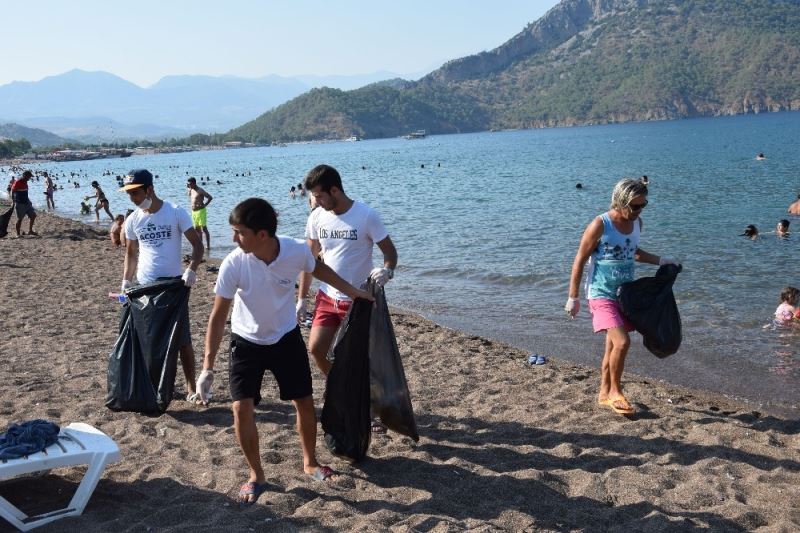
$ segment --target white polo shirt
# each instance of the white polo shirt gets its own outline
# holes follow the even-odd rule
[[[278,257],[268,265],[254,255],[238,248],[228,254],[221,264],[215,288],[215,295],[234,300],[231,322],[232,332],[251,342],[262,345],[273,345],[297,326],[295,307],[296,294],[295,284],[300,272],[312,272],[315,267],[315,260],[310,249],[304,241],[278,235],[280,246]]]

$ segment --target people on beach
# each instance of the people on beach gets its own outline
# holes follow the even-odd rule
[[[789,231],[790,221],[787,219],[781,219],[776,226],[776,235],[784,237],[789,235]]]
[[[54,193],[55,187],[53,182],[50,176],[47,172],[44,172],[45,182],[45,191],[44,193],[46,197],[47,209],[55,210],[54,197]]]
[[[117,248],[125,245],[125,238],[123,228],[125,220],[125,216],[119,213],[115,218],[113,223],[110,228],[109,233],[110,238],[113,245]]]
[[[744,236],[752,240],[757,240],[758,236],[759,236],[759,232],[756,226],[752,224],[748,224],[742,234],[739,235]]]
[[[17,239],[23,235],[21,229],[23,220],[27,215],[28,219],[28,235],[35,236],[39,235],[32,229],[36,218],[36,212],[29,197],[29,191],[28,182],[32,179],[33,175],[30,170],[25,170],[20,178],[14,180],[11,186],[11,195],[15,210],[17,219],[15,227]]]
[[[780,297],[781,301],[774,314],[774,320],[777,325],[790,325],[793,321],[800,319],[800,308],[797,307],[800,302],[800,290],[792,286],[788,286],[781,290]]]
[[[229,378],[235,433],[250,471],[248,481],[241,486],[238,499],[242,505],[252,505],[266,489],[265,474],[261,463],[258,432],[253,408],[260,403],[262,382],[265,371],[269,369],[277,382],[281,401],[292,401],[295,408],[305,473],[322,482],[334,477],[335,473],[330,467],[319,464],[315,454],[317,422],[312,393],[312,383],[308,353],[297,322],[293,304],[295,283],[300,274],[314,276],[351,299],[360,298],[372,299],[371,295],[354,287],[339,276],[329,267],[314,258],[305,242],[277,234],[277,214],[265,199],[250,198],[236,205],[229,217],[236,249],[227,255],[220,267],[215,289],[215,297],[206,332],[203,368],[196,386],[201,401],[207,404],[213,380],[214,363],[224,334],[225,324],[232,305]]]
[[[794,215],[800,215],[800,194],[798,194],[796,200],[791,204],[790,205],[787,210],[789,214]]]
[[[617,413],[628,415],[635,413],[635,409],[623,394],[621,381],[625,360],[630,344],[629,332],[635,328],[622,315],[617,299],[617,288],[623,283],[634,279],[635,261],[657,265],[678,264],[677,260],[648,253],[639,246],[639,239],[642,227],[641,211],[648,205],[647,188],[640,180],[622,179],[614,187],[609,211],[595,218],[585,229],[572,266],[566,311],[573,319],[580,310],[579,287],[585,265],[588,259],[587,288],[588,307],[591,313],[594,332],[606,332],[605,350],[601,366],[601,382],[597,400],[600,405],[609,407]]]
[[[110,210],[109,202],[102,189],[97,181],[92,181],[91,186],[95,192],[93,195],[84,197],[84,200],[87,201],[92,198],[96,198],[95,208],[96,222],[100,221],[99,213],[102,208],[108,215],[110,220],[114,221],[114,217]]]
[[[393,278],[398,259],[397,251],[378,213],[364,203],[350,199],[344,191],[340,175],[333,166],[319,165],[309,171],[305,178],[305,186],[320,208],[312,210],[307,222],[305,234],[309,246],[315,257],[322,253],[326,264],[349,283],[360,287],[370,277],[381,287]],[[315,299],[315,310],[309,337],[309,347],[318,368],[326,377],[332,365],[327,356],[337,329],[349,310],[352,300],[345,294],[324,282],[320,287]],[[311,279],[308,274],[302,274],[300,280],[300,291],[296,306],[298,321],[303,322],[306,314],[306,305]],[[372,256],[376,243],[383,255],[382,267],[374,267]],[[383,426],[375,423],[375,431],[380,431]]]
[[[91,208],[88,204],[83,201],[79,204],[81,205],[80,210],[80,214],[83,215],[87,215],[91,213]]]
[[[139,283],[143,284],[166,278],[182,278],[187,287],[193,286],[197,280],[196,271],[203,257],[202,240],[194,228],[189,213],[177,205],[158,198],[154,189],[152,173],[145,169],[137,169],[129,172],[124,179],[124,185],[120,190],[126,192],[137,209],[124,221],[124,236],[126,240],[125,257],[121,293],[132,286],[134,272]],[[195,390],[195,362],[189,327],[184,329],[179,351],[187,386],[187,401],[194,402],[198,400]],[[182,274],[181,249],[181,235],[185,236],[192,247],[191,263]],[[185,317],[184,323],[189,324],[188,301],[182,312]]]
[[[191,216],[194,227],[201,239],[203,234],[205,234],[206,240],[206,246],[210,251],[210,235],[207,226],[207,219],[206,208],[214,198],[207,192],[198,186],[194,177],[190,177],[187,181],[187,192],[190,198],[190,203],[192,211]]]

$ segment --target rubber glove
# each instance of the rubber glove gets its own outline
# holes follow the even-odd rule
[[[121,293],[125,293],[125,292],[128,288],[132,286],[132,281],[125,279],[123,279],[121,285]]]
[[[212,369],[203,369],[196,382],[196,390],[200,400],[206,406],[211,400],[213,394],[212,391],[212,387],[214,379],[214,374]]]
[[[676,259],[675,259],[667,257],[660,257],[659,260],[659,266],[662,266],[668,264],[679,266],[682,264]]]
[[[296,305],[296,318],[298,323],[302,324],[306,319],[306,303],[304,298],[298,298]]]
[[[192,287],[197,281],[197,276],[195,272],[191,268],[187,268],[183,274],[182,279],[186,287]]]
[[[379,267],[373,269],[370,273],[370,277],[379,287],[383,287],[389,280],[393,278],[394,272],[393,270],[388,268],[383,267]]]
[[[580,309],[580,301],[576,298],[569,297],[565,306],[565,310],[573,319],[577,315]]]

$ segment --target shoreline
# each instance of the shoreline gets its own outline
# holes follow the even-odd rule
[[[62,519],[41,531],[228,530],[396,530],[400,531],[509,530],[638,530],[683,531],[687,529],[791,531],[800,528],[800,420],[761,412],[712,392],[684,388],[625,374],[626,394],[639,410],[635,417],[623,417],[596,405],[598,370],[554,358],[535,368],[525,365],[525,352],[509,345],[441,326],[418,315],[392,308],[392,318],[421,436],[419,444],[394,433],[373,437],[367,460],[354,465],[330,455],[318,433],[318,459],[342,474],[336,482],[321,483],[303,475],[292,406],[279,400],[273,378],[265,377],[262,404],[256,409],[261,453],[270,487],[255,506],[241,510],[233,500],[248,473],[233,433],[227,377],[228,354],[221,349],[213,404],[203,409],[175,399],[164,415],[154,417],[105,409],[107,357],[116,337],[118,306],[105,295],[119,286],[123,253],[112,248],[105,231],[44,212],[37,219],[38,238],[0,239],[0,295],[7,311],[0,319],[0,350],[7,364],[0,366],[0,431],[12,423],[41,417],[64,426],[74,421],[89,423],[107,433],[120,447],[123,460],[107,468],[82,516]],[[0,494],[27,511],[70,496],[79,476],[71,469],[42,476],[0,482]],[[203,263],[191,297],[190,320],[197,365],[211,304],[214,276]],[[312,369],[315,405],[320,413],[325,385],[319,373]],[[185,390],[180,369],[175,390]],[[0,519],[0,532],[9,527]]]
[[[637,367],[639,371],[625,371],[624,380],[629,376],[645,380],[656,381],[666,386],[683,388],[690,391],[720,395],[731,401],[744,403],[755,409],[787,417],[800,417],[800,405],[780,401],[775,399],[759,398],[757,393],[748,396],[746,392],[736,393],[723,386],[718,389],[690,383],[682,383],[657,374],[657,364],[665,364],[666,360],[655,360],[640,344],[638,335],[633,341],[626,367]],[[540,343],[552,349],[542,352],[549,358],[557,358],[569,363],[581,365],[592,370],[597,370],[602,356],[602,344],[598,342],[599,337],[588,329],[584,340],[570,343],[569,349],[558,350],[553,348],[561,343],[562,339],[546,337],[539,339]],[[512,347],[516,350],[526,353],[532,349],[519,339],[510,339],[487,332],[482,332],[479,327],[470,328],[468,324],[462,325],[435,312],[426,312],[400,305],[390,305],[391,310],[416,316],[466,335],[477,336]],[[52,212],[37,207],[37,214],[45,213],[55,218],[68,220],[93,230],[107,233],[110,222],[102,218],[99,224],[85,222],[76,215],[56,211]],[[219,248],[214,248],[206,264],[218,266],[230,250],[226,251],[218,256]],[[583,355],[564,355],[564,351],[579,352]],[[0,206],[10,204],[7,199],[0,198]],[[184,241],[184,253],[189,251]],[[200,269],[204,269],[205,262]]]

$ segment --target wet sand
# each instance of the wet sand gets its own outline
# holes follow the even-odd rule
[[[35,226],[41,237],[0,238],[0,301],[5,312],[0,319],[0,432],[10,423],[42,417],[64,426],[76,420],[93,424],[119,444],[123,460],[108,467],[83,515],[54,522],[38,531],[216,531],[307,530],[420,531],[497,530],[680,531],[701,527],[729,531],[797,531],[800,527],[800,427],[797,417],[764,413],[716,394],[673,386],[626,373],[626,394],[640,412],[627,419],[595,404],[598,370],[555,359],[534,368],[525,364],[526,353],[503,344],[443,327],[412,314],[396,311],[393,318],[421,435],[419,444],[393,433],[373,438],[368,459],[354,466],[329,454],[318,436],[318,458],[343,474],[336,482],[319,483],[303,474],[292,406],[279,401],[273,379],[265,379],[262,404],[257,410],[261,452],[270,488],[253,507],[241,510],[233,500],[248,473],[233,433],[227,382],[227,352],[218,357],[214,404],[204,409],[176,399],[161,417],[111,412],[105,406],[107,356],[115,340],[118,306],[105,296],[119,287],[123,251],[111,248],[106,226],[91,226],[41,213]],[[0,494],[30,513],[69,499],[81,472],[70,470],[0,482]],[[198,369],[215,277],[202,264],[191,299],[191,324]],[[325,382],[314,372],[314,393],[319,413]],[[176,389],[185,390],[180,370]],[[0,518],[0,531],[12,530]]]

